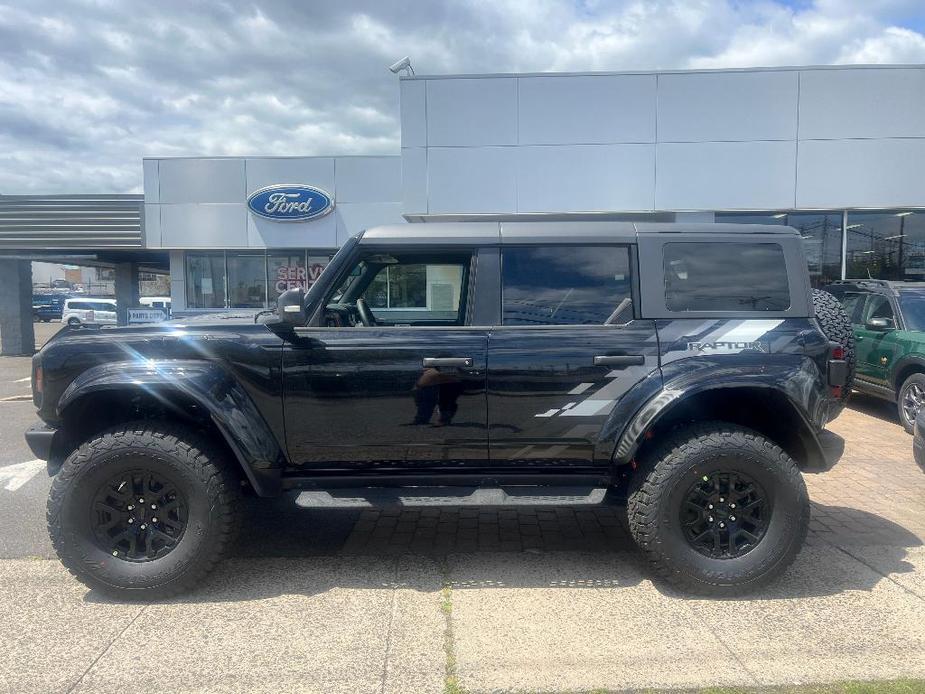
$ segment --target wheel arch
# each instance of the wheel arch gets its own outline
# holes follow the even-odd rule
[[[891,381],[896,395],[906,379],[914,373],[921,373],[925,374],[925,357],[917,355],[910,355],[900,359],[894,367]]]
[[[659,437],[681,426],[697,422],[722,421],[752,429],[777,444],[796,461],[801,469],[808,471],[827,468],[826,457],[818,438],[806,417],[788,395],[779,388],[751,384],[741,385],[703,386],[694,390],[682,391],[666,388],[648,401],[636,414],[624,430],[614,450],[613,463],[618,466],[632,463],[657,441]]]
[[[57,405],[57,413],[62,425],[53,442],[50,465],[59,464],[75,448],[98,432],[120,423],[141,419],[160,419],[186,422],[204,430],[230,453],[257,494],[261,496],[273,496],[281,491],[281,473],[286,461],[283,450],[251,398],[233,377],[213,363],[190,361],[134,361],[103,364],[85,371],[67,387]]]

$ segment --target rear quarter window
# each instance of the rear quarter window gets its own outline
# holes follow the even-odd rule
[[[667,309],[672,312],[713,311],[746,312],[787,311],[791,304],[787,268],[782,247],[775,243],[697,242],[665,243],[664,251],[665,293]]]

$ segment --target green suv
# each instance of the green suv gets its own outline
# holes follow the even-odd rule
[[[912,433],[916,416],[925,401],[925,283],[876,280],[842,280],[824,288],[839,299],[852,322],[856,346],[856,373],[853,387],[860,391],[896,402],[900,421],[907,432]]]

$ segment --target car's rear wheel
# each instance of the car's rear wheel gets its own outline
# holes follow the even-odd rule
[[[796,464],[781,448],[752,430],[716,421],[675,431],[649,453],[634,479],[628,502],[629,530],[658,575],[685,591],[710,595],[738,595],[764,586],[787,568],[801,548],[807,533],[810,509],[805,485]]]
[[[200,582],[213,568],[232,543],[237,527],[238,484],[221,448],[192,429],[166,423],[136,422],[106,431],[85,444],[67,458],[52,485],[48,503],[47,520],[52,543],[64,566],[87,586],[122,597],[163,598],[188,590]]]
[[[67,324],[70,326],[75,327],[79,325],[80,325],[81,321],[77,318],[76,317],[72,317],[67,320]]]
[[[913,434],[915,420],[920,410],[925,404],[925,374],[919,373],[914,373],[907,378],[900,387],[897,397],[897,406],[900,422],[907,433]]]

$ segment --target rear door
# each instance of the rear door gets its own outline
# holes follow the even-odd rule
[[[490,337],[488,355],[488,408],[490,451],[493,466],[562,467],[610,463],[610,451],[597,446],[612,412],[635,385],[649,377],[658,378],[658,345],[654,321],[635,318],[635,254],[631,245],[548,245],[503,245],[501,252],[501,318]]]

